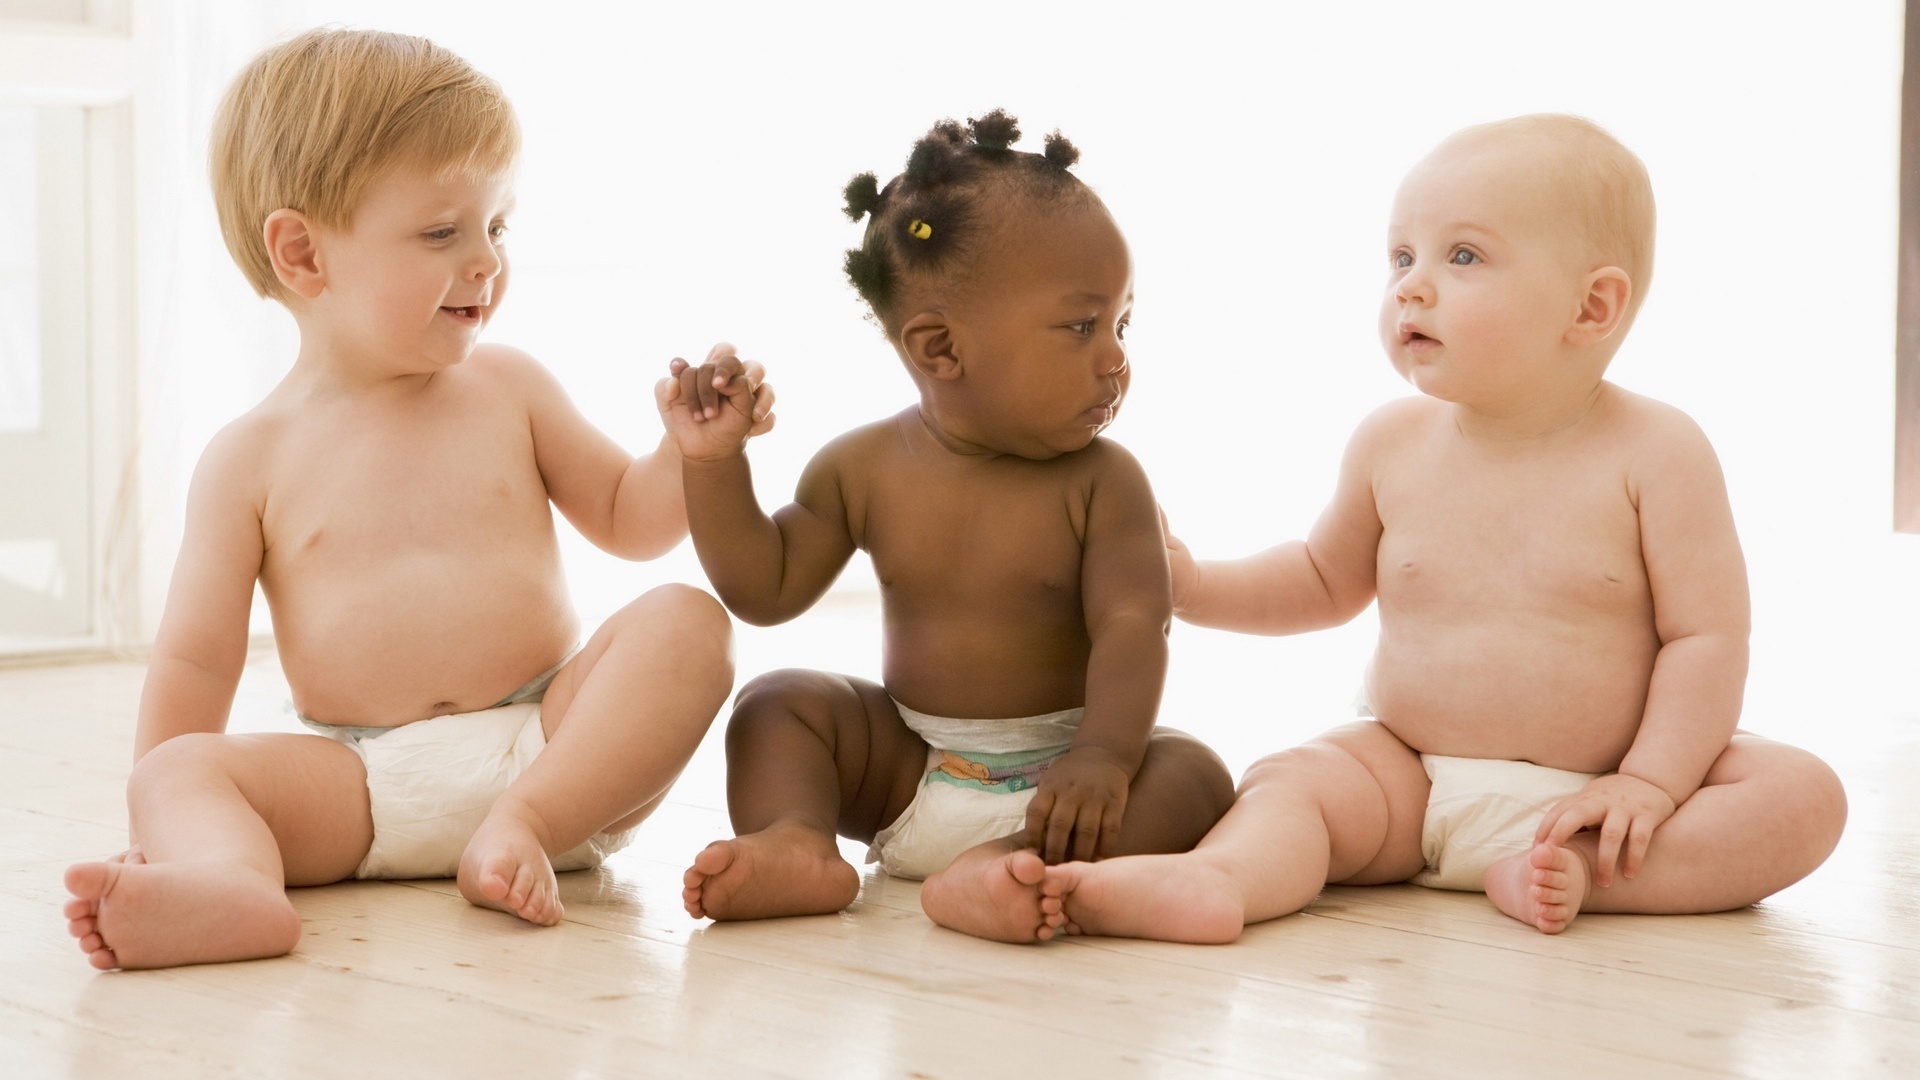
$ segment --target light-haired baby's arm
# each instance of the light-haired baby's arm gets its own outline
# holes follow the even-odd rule
[[[1408,399],[1379,408],[1357,427],[1343,458],[1334,496],[1304,541],[1290,541],[1239,560],[1197,561],[1169,536],[1177,616],[1188,623],[1244,633],[1276,635],[1298,633],[1343,624],[1364,610],[1375,594],[1377,550],[1382,528],[1373,493],[1374,464],[1413,419],[1420,400]]]
[[[184,532],[143,687],[135,744],[136,761],[165,740],[191,732],[223,732],[246,658],[253,591],[264,558],[258,437],[245,417],[220,432],[203,453],[190,484]]]
[[[1738,723],[1747,671],[1750,607],[1746,571],[1719,462],[1703,431],[1688,417],[1671,407],[1655,405],[1651,428],[1629,475],[1629,492],[1638,507],[1643,555],[1653,598],[1656,631],[1660,642],[1642,723],[1619,772],[1651,782],[1681,804],[1699,787],[1709,768],[1730,741]]]
[[[681,475],[681,455],[673,438],[664,435],[653,451],[634,456],[594,426],[580,412],[555,377],[528,354],[500,346],[482,346],[468,361],[496,366],[506,383],[524,396],[529,416],[536,463],[553,504],[586,539],[609,553],[631,560],[649,560],[665,554],[687,536],[687,523]]]
[[[1747,672],[1750,613],[1745,568],[1719,463],[1702,430],[1689,418],[1671,407],[1643,401],[1642,430],[1627,479],[1628,494],[1638,511],[1642,556],[1651,590],[1658,648],[1639,729],[1617,772],[1599,777],[1551,809],[1539,823],[1535,839],[1559,846],[1584,828],[1599,828],[1595,861],[1596,881],[1602,888],[1612,886],[1616,867],[1627,878],[1636,877],[1659,826],[1698,789],[1736,731]]]

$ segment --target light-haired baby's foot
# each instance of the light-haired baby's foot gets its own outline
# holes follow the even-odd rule
[[[728,921],[835,913],[848,907],[859,894],[859,873],[841,857],[834,837],[800,825],[782,822],[757,832],[713,843],[701,851],[683,877],[683,904],[691,917]]]
[[[457,872],[457,884],[463,896],[475,905],[507,912],[537,925],[548,926],[559,924],[564,913],[552,864],[533,825],[502,804],[497,803],[464,849]]]
[[[982,845],[962,853],[951,865],[926,880],[921,892],[922,909],[934,923],[978,937],[1013,943],[1043,942],[1055,936],[1064,920],[1058,901],[1047,903],[1039,889],[1048,869],[1037,853],[1024,847],[1010,852],[992,845]]]
[[[67,869],[64,882],[71,895],[62,910],[81,950],[96,969],[149,968],[252,959],[280,955],[292,950],[300,935],[300,920],[280,885],[263,879],[258,870],[238,864],[199,862],[151,864],[119,859],[75,864]]]
[[[1244,927],[1244,908],[1235,884],[1227,874],[1196,858],[1174,855],[1120,857],[1099,862],[1071,862],[1047,867],[1041,887],[1043,903],[1058,904],[1068,934],[1142,938],[1198,944],[1225,944],[1236,940]]]
[[[1485,881],[1486,894],[1502,912],[1545,933],[1556,934],[1567,928],[1579,913],[1588,896],[1590,875],[1585,859],[1573,847],[1542,842],[1536,844],[1528,851],[1500,860],[1488,869]]]

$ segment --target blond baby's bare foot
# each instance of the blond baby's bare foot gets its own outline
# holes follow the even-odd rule
[[[534,822],[522,817],[523,812],[500,799],[465,847],[457,872],[457,884],[463,896],[475,905],[507,912],[537,925],[550,926],[560,922],[565,910],[558,896],[557,880]]]
[[[1584,858],[1571,847],[1542,842],[1525,852],[1499,861],[1488,869],[1485,881],[1486,894],[1502,912],[1545,933],[1556,934],[1566,929],[1579,913],[1588,895],[1590,874]]]
[[[243,960],[281,955],[291,950],[300,937],[300,920],[280,885],[264,879],[258,870],[244,865],[204,862],[150,864],[117,860],[74,864],[65,872],[65,886],[72,895],[64,907],[70,932],[95,968],[148,968]]]
[[[1064,920],[1058,903],[1045,904],[1040,888],[1048,870],[1038,854],[1024,847],[1009,852],[994,845],[982,845],[962,853],[951,865],[926,880],[921,893],[922,908],[934,923],[975,936],[1013,943],[1044,941],[1054,937]]]
[[[796,824],[778,823],[764,830],[712,843],[699,853],[683,878],[683,903],[691,917],[728,921],[835,913],[852,904],[859,891],[859,873],[841,857],[834,837]]]
[[[1244,909],[1236,886],[1226,873],[1192,856],[1135,856],[1093,863],[1073,862],[1047,867],[1042,896],[1058,901],[1065,918],[1065,930],[1071,934],[1143,938],[1199,944],[1224,944],[1236,940],[1244,927]]]

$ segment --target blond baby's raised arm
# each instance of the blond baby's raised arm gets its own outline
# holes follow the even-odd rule
[[[1197,562],[1195,584],[1178,616],[1189,623],[1244,633],[1278,635],[1304,632],[1342,624],[1366,609],[1375,596],[1377,551],[1383,527],[1375,504],[1373,485],[1374,466],[1382,447],[1415,421],[1419,399],[1405,399],[1375,410],[1356,430],[1344,454],[1334,496],[1304,541],[1290,541],[1242,559]]]
[[[483,346],[467,361],[496,368],[503,382],[524,396],[530,420],[535,459],[552,503],[585,538],[608,553],[632,560],[652,559],[666,553],[688,535],[679,455],[671,440],[665,440],[652,452],[635,456],[585,419],[555,377],[527,353],[500,346]]]

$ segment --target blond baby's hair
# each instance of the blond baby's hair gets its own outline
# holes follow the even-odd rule
[[[319,28],[265,49],[236,77],[215,115],[209,167],[221,229],[228,249],[258,295],[284,299],[263,239],[264,220],[277,209],[292,209],[327,227],[346,228],[369,184],[391,168],[417,168],[435,175],[491,176],[511,168],[520,147],[520,130],[511,106],[498,85],[455,54],[423,38],[376,31]]]
[[[1621,329],[1630,326],[1648,291],[1653,271],[1656,213],[1649,175],[1642,160],[1600,125],[1572,114],[1528,114],[1467,128],[1451,136],[1442,146],[1469,147],[1490,146],[1528,150],[1539,176],[1560,202],[1568,224],[1592,246],[1602,265],[1616,265],[1628,275],[1632,287]]]

